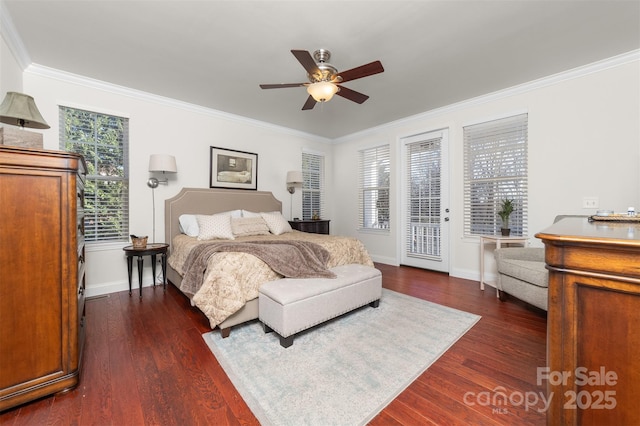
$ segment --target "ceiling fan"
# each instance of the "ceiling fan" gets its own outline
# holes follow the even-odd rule
[[[361,93],[348,88],[341,85],[342,83],[383,72],[384,68],[379,60],[341,72],[328,62],[331,54],[328,50],[320,49],[314,52],[313,57],[307,50],[290,50],[306,71],[309,82],[303,83],[261,84],[262,89],[301,87],[306,86],[309,96],[301,110],[312,110],[317,102],[327,102],[336,94],[344,98],[360,104],[366,101],[370,97]]]

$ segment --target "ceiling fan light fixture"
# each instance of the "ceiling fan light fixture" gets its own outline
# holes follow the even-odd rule
[[[339,91],[339,87],[336,85],[328,81],[321,81],[310,84],[307,88],[307,92],[313,97],[316,102],[326,102],[332,99],[333,95]]]

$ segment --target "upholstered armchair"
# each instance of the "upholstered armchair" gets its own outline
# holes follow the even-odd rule
[[[506,294],[511,295],[530,304],[546,311],[548,304],[548,271],[545,264],[545,249],[541,247],[509,247],[494,250],[494,254],[496,261],[498,273],[497,285],[501,302],[506,300]],[[577,215],[559,215],[554,218],[554,223],[569,217],[577,217],[585,218],[589,216]]]
[[[495,250],[494,254],[498,271],[498,278],[497,283],[500,300],[506,300],[506,294],[511,295],[543,310],[547,310],[548,286],[548,272],[545,266],[545,249],[541,247],[509,247]]]

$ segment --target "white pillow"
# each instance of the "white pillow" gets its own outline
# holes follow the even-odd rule
[[[265,213],[265,212],[260,213],[260,214],[267,224],[270,230],[274,235],[278,235],[289,232],[292,232],[292,228],[286,219],[282,215],[279,211]]]
[[[199,233],[199,229],[197,220],[195,214],[184,214],[179,217],[179,223],[180,231],[188,236],[197,237]],[[229,215],[234,218],[238,218],[242,217],[242,210],[239,209],[216,214]]]
[[[179,224],[181,232],[189,236],[197,237],[199,233],[198,223],[195,215],[189,214],[184,214],[179,216]]]
[[[227,213],[221,213],[223,214],[209,215],[195,215],[198,223],[199,231],[197,238],[199,240],[224,239],[234,239],[234,238],[231,226],[231,216]]]
[[[259,213],[254,212],[245,210],[242,210],[242,217],[248,218],[253,217],[261,217],[261,214]]]

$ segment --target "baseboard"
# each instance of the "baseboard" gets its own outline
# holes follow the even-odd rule
[[[381,256],[371,255],[372,260],[377,263],[380,263],[393,266],[399,266],[399,263],[398,263],[396,258],[392,257]]]
[[[104,283],[97,285],[93,285],[87,286],[85,294],[87,298],[94,297],[129,290],[129,286],[127,281],[118,282]],[[154,285],[149,276],[148,280],[143,279],[143,287],[148,287]],[[136,277],[132,285],[132,291],[138,291],[139,286]],[[156,285],[163,285],[158,283],[157,281]]]

